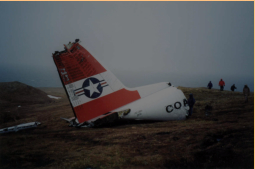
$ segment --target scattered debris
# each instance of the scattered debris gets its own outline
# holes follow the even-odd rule
[[[0,128],[0,133],[3,134],[3,133],[16,132],[20,130],[28,129],[30,128],[34,128],[41,124],[40,122],[31,122],[27,123],[21,124],[14,126],[5,128],[1,129]]]
[[[51,96],[53,95],[46,95],[50,98],[57,99],[61,99],[61,97]]]

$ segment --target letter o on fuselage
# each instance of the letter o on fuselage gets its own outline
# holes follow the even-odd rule
[[[180,109],[182,105],[180,102],[175,102],[174,106],[176,110],[177,109]]]

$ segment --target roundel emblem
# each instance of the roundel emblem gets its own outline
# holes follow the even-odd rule
[[[102,94],[103,90],[102,86],[101,85],[99,80],[95,78],[91,77],[91,78],[86,79],[83,84],[82,87],[84,91],[84,94],[89,98],[97,98]]]

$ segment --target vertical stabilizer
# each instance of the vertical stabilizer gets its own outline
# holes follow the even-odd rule
[[[137,90],[131,91],[125,88],[123,84],[108,70],[100,63],[84,48],[77,42],[65,45],[65,51],[59,52],[54,52],[53,57],[54,61],[57,67],[58,72],[64,87],[68,95],[76,117],[79,123],[87,121],[92,121],[96,120],[100,116],[104,114],[134,101],[141,98]]]

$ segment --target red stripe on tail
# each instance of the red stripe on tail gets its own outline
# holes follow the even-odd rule
[[[122,89],[107,95],[95,100],[89,102],[79,106],[75,107],[74,108],[77,117],[80,123],[90,120],[101,115],[118,108],[132,102],[141,98],[138,92],[139,91],[131,91],[124,89]]]
[[[74,93],[77,94],[84,92],[84,90],[81,90],[81,91]]]

